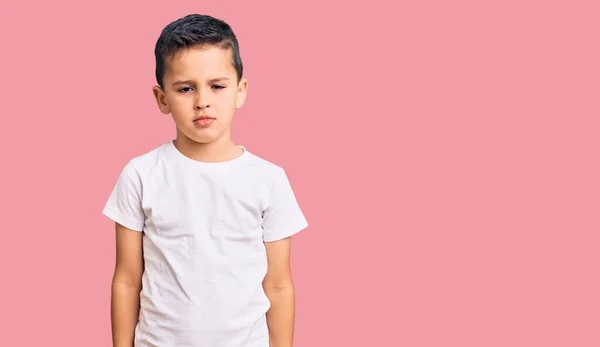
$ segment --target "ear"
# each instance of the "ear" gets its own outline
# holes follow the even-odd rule
[[[238,84],[236,98],[236,109],[237,109],[241,108],[244,104],[246,99],[247,93],[248,83],[247,79],[243,78],[242,78]]]
[[[165,95],[164,92],[160,86],[156,85],[154,86],[153,87],[153,93],[156,100],[159,108],[162,113],[164,114],[168,114],[170,113],[170,109],[166,101]]]

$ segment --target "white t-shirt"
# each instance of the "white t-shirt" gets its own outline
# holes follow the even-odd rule
[[[122,171],[103,211],[106,216],[130,229],[143,232],[143,251],[145,268],[140,296],[141,316],[135,330],[135,347],[269,347],[269,337],[265,314],[271,306],[263,290],[262,282],[268,269],[264,242],[274,241],[293,235],[308,226],[283,169],[247,151],[245,147],[242,155],[230,161],[215,163],[199,162],[184,156],[171,141],[129,161]]]

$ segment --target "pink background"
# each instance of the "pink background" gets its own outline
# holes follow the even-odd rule
[[[173,120],[159,113],[150,90],[154,82],[154,45],[164,25],[188,13],[206,13],[228,21],[238,36],[250,90],[247,103],[236,116],[233,139],[255,153],[285,167],[311,226],[294,239],[293,261],[298,303],[295,347],[336,346],[600,346],[600,167],[599,162],[600,68],[598,1],[469,1],[355,2],[341,1],[263,2],[126,2],[3,2],[0,8],[2,125],[0,129],[2,219],[0,309],[2,346],[110,346],[110,284],[115,257],[113,223],[100,213],[126,161],[174,137]]]

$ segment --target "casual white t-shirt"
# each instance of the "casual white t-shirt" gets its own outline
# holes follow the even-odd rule
[[[242,155],[230,161],[215,163],[199,162],[184,156],[171,141],[129,161],[122,171],[103,211],[106,216],[132,230],[143,232],[143,253],[145,266],[140,296],[141,316],[135,330],[135,347],[269,347],[269,337],[265,314],[271,306],[263,290],[262,282],[268,269],[264,242],[276,241],[292,235],[307,227],[307,222],[297,202],[284,169],[249,152],[245,147]]]

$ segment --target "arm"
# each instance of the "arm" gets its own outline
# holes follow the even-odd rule
[[[113,347],[132,347],[134,344],[134,334],[139,315],[140,303],[141,280],[143,271],[142,232],[131,230],[116,222],[116,264],[112,282],[111,305],[111,320]]]
[[[268,266],[267,274],[263,282],[263,287],[268,298],[271,303],[271,307],[266,315],[270,341],[270,347],[292,347],[295,313],[295,295],[290,266],[290,259],[291,237],[288,237],[281,240],[270,242],[265,242]]]

